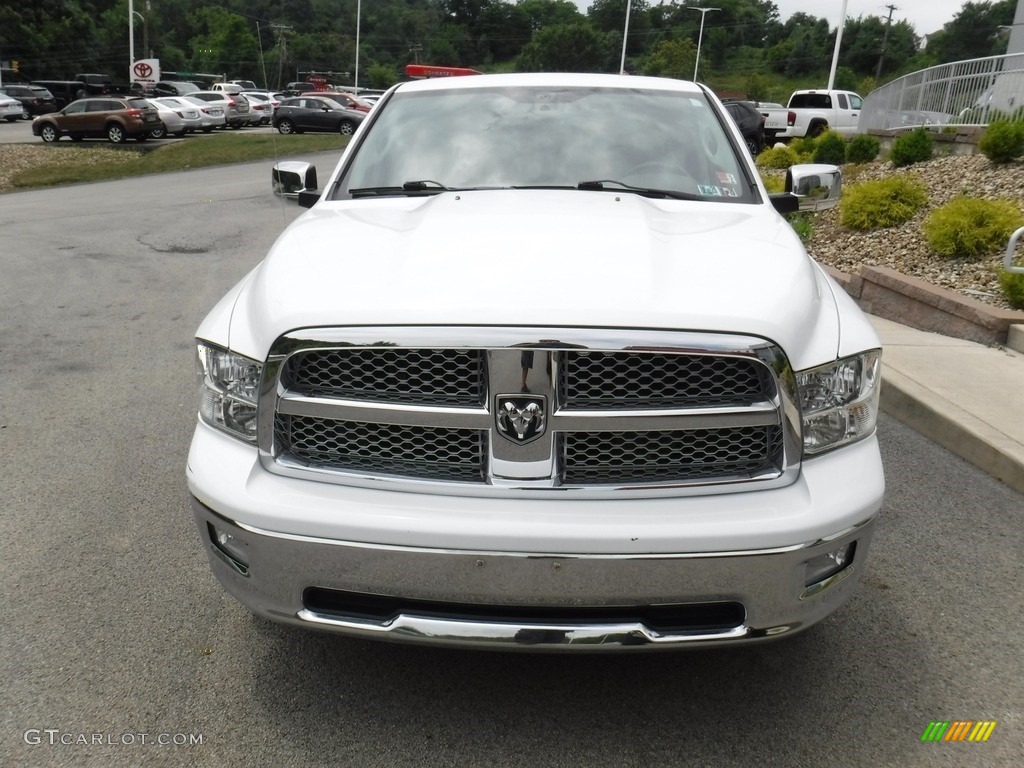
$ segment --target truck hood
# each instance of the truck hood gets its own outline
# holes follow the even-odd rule
[[[637,328],[709,331],[756,335],[780,344],[797,370],[835,358],[839,332],[835,300],[828,282],[806,253],[791,227],[769,206],[646,199],[635,194],[604,192],[498,190],[441,194],[429,197],[322,202],[291,224],[239,292],[230,323],[230,348],[262,360],[276,337],[299,328],[353,325],[488,325]]]

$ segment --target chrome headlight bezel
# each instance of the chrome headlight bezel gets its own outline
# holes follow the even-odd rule
[[[199,394],[199,416],[206,423],[254,445],[257,439],[257,410],[260,384],[262,379],[263,363],[201,339],[196,339],[196,371]]]
[[[804,455],[808,457],[820,454],[865,438],[874,433],[877,421],[881,376],[881,349],[873,349],[807,370],[796,372],[797,391],[802,420],[803,444]]]

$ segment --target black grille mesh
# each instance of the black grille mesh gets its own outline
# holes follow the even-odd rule
[[[562,401],[567,408],[610,409],[645,409],[727,405],[744,405],[772,399],[774,386],[766,368],[759,362],[747,359],[701,355],[674,355],[625,352],[571,352],[565,354],[560,369],[559,384]]]
[[[767,471],[777,470],[781,464],[783,448],[782,431],[777,425],[662,432],[617,432],[567,433],[562,435],[563,482],[570,485],[664,481],[684,479],[691,480],[745,477]]]
[[[278,445],[292,458],[315,468],[428,479],[483,482],[485,432],[478,430],[364,423],[277,414],[275,428]]]
[[[289,359],[281,376],[285,387],[305,396],[342,398],[365,401],[462,407],[478,407],[484,403],[485,391],[484,355],[480,350],[375,348],[314,350],[297,354]]]

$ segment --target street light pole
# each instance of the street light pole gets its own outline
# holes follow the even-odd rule
[[[631,13],[631,0],[627,0],[626,12],[624,29],[622,50],[620,64],[620,74],[625,74],[625,61],[628,36],[629,21]]]
[[[354,93],[358,96],[359,90],[358,92],[359,56],[360,34],[361,0],[357,0],[357,17],[356,40],[354,79]]]
[[[135,61],[134,40],[134,19],[133,17],[135,13],[133,5],[133,0],[128,0],[128,20],[129,42],[129,70]]]
[[[705,17],[707,12],[714,11],[720,11],[720,8],[698,7],[692,7],[691,9],[701,12],[701,18],[699,35],[696,56],[693,80],[697,81],[699,62]]]

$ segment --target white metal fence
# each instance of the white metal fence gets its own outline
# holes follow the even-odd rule
[[[956,124],[985,124],[1002,117],[1024,119],[1024,53],[969,60],[936,66],[904,76],[873,91],[865,98],[858,125],[858,131],[910,128],[920,126]]]

